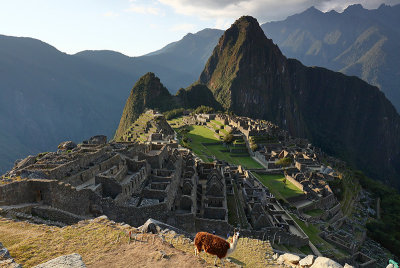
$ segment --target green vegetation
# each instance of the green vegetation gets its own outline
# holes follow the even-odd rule
[[[283,167],[287,167],[291,165],[293,161],[290,157],[285,157],[283,158],[282,158],[276,161],[275,164],[278,165],[282,166]]]
[[[204,161],[208,162],[214,160],[213,156],[214,157],[220,160],[223,160],[235,165],[241,165],[247,168],[263,168],[260,164],[250,157],[250,156],[247,152],[238,154],[230,153],[228,149],[222,145],[221,141],[213,131],[204,126],[192,125],[194,126],[185,126],[180,128],[176,130],[178,132],[181,143],[184,146],[192,149],[194,153],[198,156]],[[188,140],[183,141],[185,136]]]
[[[284,175],[270,175],[254,173],[254,174],[271,192],[273,194],[278,198],[286,201],[286,198],[288,198],[303,194],[303,192],[297,187],[289,181],[284,182],[285,178]]]
[[[233,140],[233,135],[229,133],[225,135],[223,141],[226,143],[231,143]]]
[[[382,182],[375,181],[367,177],[361,171],[354,171],[354,178],[359,180],[361,186],[372,193],[375,198],[381,198],[381,220],[372,219],[367,224],[368,235],[379,242],[385,247],[392,251],[395,255],[400,256],[400,230],[399,226],[400,218],[400,195],[398,191],[381,183]]]
[[[160,81],[160,79],[153,74],[155,73],[147,73],[138,80],[131,91],[130,95],[127,100],[123,111],[119,125],[114,138],[116,140],[120,140],[132,123],[134,123],[145,110],[146,108],[157,109],[161,111],[171,110],[177,106],[173,98],[169,92]]]
[[[340,258],[345,256],[345,254],[341,251],[337,249],[319,236],[320,231],[317,226],[307,223],[307,224],[302,221],[295,216],[291,215],[292,217],[295,221],[307,235],[312,243],[321,251],[330,251],[335,257]]]
[[[186,110],[183,108],[176,108],[178,109],[174,109],[163,113],[166,119],[169,120],[177,118],[183,115],[183,112]]]
[[[210,114],[215,112],[214,108],[212,107],[201,105],[202,106],[198,106],[195,110],[194,108],[193,114],[202,114],[200,113],[206,114]]]
[[[313,217],[317,217],[323,214],[324,212],[323,210],[319,209],[312,209],[314,210],[310,210],[305,212],[304,213]]]

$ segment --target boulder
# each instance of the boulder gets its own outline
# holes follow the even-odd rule
[[[346,263],[344,266],[344,268],[353,268],[355,267]]]
[[[160,229],[161,228],[157,226],[155,222],[154,222],[150,219],[146,221],[145,224],[144,224],[138,228],[141,232],[146,233],[151,233],[155,234],[159,233]]]
[[[284,253],[286,254],[281,255],[284,261],[289,264],[295,264],[299,263],[300,259],[300,257],[296,255],[288,253]]]
[[[281,255],[277,258],[276,263],[279,264],[283,264],[284,262],[283,255]]]
[[[74,254],[66,255],[53,259],[45,263],[37,265],[33,268],[86,268],[86,266],[82,260],[82,258],[79,254],[75,253]]]
[[[92,137],[87,141],[86,142],[86,143],[91,144],[98,145],[102,145],[107,143],[107,136],[101,135],[97,135]]]
[[[299,265],[303,267],[308,267],[312,265],[314,260],[314,256],[313,255],[309,255],[305,257],[299,261]]]
[[[71,150],[77,147],[77,146],[74,142],[70,141],[65,141],[63,142],[58,145],[58,149],[65,150]]]
[[[1,248],[0,251],[0,260],[7,259],[11,258],[11,257],[8,250],[5,248]]]
[[[310,268],[343,268],[343,266],[332,260],[328,258],[324,257],[317,257],[313,264]]]
[[[388,268],[394,268],[394,265],[393,264],[389,264],[385,267]]]

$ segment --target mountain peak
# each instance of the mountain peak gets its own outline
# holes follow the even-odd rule
[[[350,5],[343,11],[346,12],[356,12],[364,10],[363,6],[360,4],[352,4],[354,5]]]
[[[241,25],[248,24],[259,25],[259,24],[257,20],[257,19],[251,16],[246,15],[241,17],[235,21],[234,25]]]
[[[257,20],[250,16],[242,16],[226,31],[219,41],[200,76],[199,82],[208,86],[215,96],[218,102],[227,110],[235,110],[239,104],[239,100],[235,98],[235,91],[240,89],[235,87],[231,87],[234,79],[237,81],[241,80],[244,84],[239,86],[248,87],[252,88],[253,85],[246,84],[248,77],[253,75],[260,76],[267,70],[275,73],[276,68],[282,70],[281,62],[284,57],[277,46],[271,40],[266,37]],[[235,83],[236,86],[241,83]]]
[[[129,126],[138,118],[140,114],[144,112],[146,108],[164,110],[168,109],[173,108],[173,104],[172,97],[169,92],[164,86],[159,79],[153,72],[149,72],[144,75],[137,81],[132,89],[130,94],[125,105],[119,126],[115,135],[115,139],[119,140],[126,131]]]
[[[306,9],[303,13],[319,14],[322,13],[324,13],[319,10],[320,9],[315,8],[315,6],[311,6],[310,8]]]

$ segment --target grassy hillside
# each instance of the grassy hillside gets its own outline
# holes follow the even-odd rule
[[[84,221],[74,225],[62,228],[32,224],[25,222],[18,222],[0,217],[0,240],[8,250],[17,263],[21,264],[25,267],[31,267],[62,255],[77,253],[81,255],[87,267],[145,267],[213,267],[214,258],[201,253],[204,260],[194,256],[194,245],[190,240],[171,235],[160,236],[149,234],[141,234],[136,229],[126,225],[121,225],[105,219],[97,219],[89,221]],[[232,261],[247,267],[268,267],[271,262],[272,249],[269,244],[253,239],[240,239],[236,251],[232,256]],[[226,267],[238,267],[226,261]],[[132,231],[132,240],[129,242],[128,232]]]

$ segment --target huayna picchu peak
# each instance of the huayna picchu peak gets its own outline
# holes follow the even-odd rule
[[[319,67],[306,67],[296,60],[286,58],[272,41],[265,36],[256,19],[245,15],[237,20],[221,37],[199,78],[199,82],[208,86],[217,100],[225,109],[240,115],[269,120],[288,130],[292,135],[309,138],[315,144],[366,171],[372,176],[387,182],[390,181],[399,186],[399,172],[395,167],[400,165],[400,118],[393,106],[378,89],[355,77],[351,77]]]

